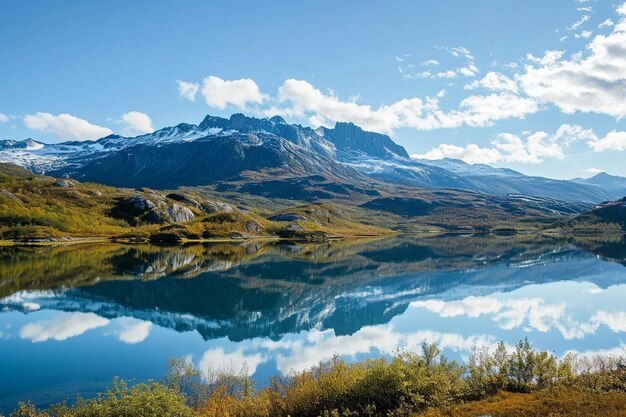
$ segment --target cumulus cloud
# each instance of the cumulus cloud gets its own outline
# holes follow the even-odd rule
[[[543,162],[546,158],[559,159],[564,158],[566,148],[574,142],[587,141],[592,144],[597,138],[591,129],[586,129],[578,125],[563,124],[554,134],[549,134],[543,131],[518,135],[510,133],[499,133],[491,143],[492,147],[481,147],[475,144],[470,144],[464,147],[450,144],[442,144],[423,154],[415,154],[411,157],[418,159],[428,159],[433,160],[447,158],[460,159],[468,163],[493,163],[502,161],[537,164]]]
[[[0,123],[4,123],[9,121],[11,119],[8,116],[2,113],[0,113]]]
[[[620,118],[626,116],[626,102],[623,98],[626,94],[626,24],[623,17],[610,34],[595,36],[587,46],[588,52],[584,58],[581,54],[575,54],[569,59],[563,59],[563,51],[547,51],[543,57],[531,59],[518,76],[518,81],[526,95],[544,103],[552,103],[568,114],[578,111],[583,112],[601,113]]]
[[[23,339],[28,339],[34,342],[42,342],[51,339],[59,341],[80,335],[89,330],[105,326],[109,323],[108,319],[99,316],[93,313],[87,313],[77,312],[75,313],[60,313],[48,320],[43,320],[27,324],[21,328],[19,335]]]
[[[593,316],[591,320],[595,326],[606,325],[612,332],[626,332],[626,312],[622,311],[616,312],[608,312],[604,310],[598,310]]]
[[[283,107],[271,110],[298,117],[307,117],[312,125],[328,125],[335,121],[351,121],[366,129],[390,133],[396,128],[407,127],[423,130],[458,127],[463,125],[476,126],[488,126],[499,120],[511,118],[522,118],[527,114],[538,111],[534,100],[507,93],[496,93],[485,96],[476,95],[468,97],[461,101],[458,109],[447,112],[441,109],[437,98],[407,98],[388,105],[382,105],[376,108],[368,105],[342,100],[332,93],[325,94],[307,81],[290,79],[285,81],[279,89],[278,99]]]
[[[141,112],[135,111],[131,111],[123,114],[118,122],[123,125],[121,132],[122,135],[129,136],[133,136],[152,132],[155,130],[152,124],[150,117],[146,114]]]
[[[239,108],[244,108],[249,104],[260,104],[267,100],[268,96],[262,93],[256,82],[251,79],[225,80],[215,76],[209,76],[203,80],[201,92],[207,104],[212,107],[222,109],[228,106],[233,106]]]
[[[445,318],[460,316],[475,318],[485,315],[490,317],[499,327],[505,330],[511,330],[523,326],[544,333],[556,329],[566,340],[582,338],[586,335],[595,333],[600,326],[604,325],[614,332],[626,332],[626,312],[621,311],[613,312],[598,310],[589,317],[581,321],[574,321],[570,315],[566,314],[566,303],[562,302],[550,303],[540,297],[505,298],[499,295],[478,297],[470,296],[460,300],[447,301],[441,300],[432,300],[418,301],[411,303],[412,307],[426,309]]]
[[[152,325],[152,323],[148,321],[139,320],[131,318],[121,318],[117,320],[121,326],[122,329],[119,333],[119,341],[129,344],[136,344],[145,340],[149,335]]]
[[[190,101],[195,102],[197,93],[200,87],[198,83],[189,82],[180,80],[176,80],[178,88],[179,95],[184,98]]]
[[[588,143],[590,148],[597,152],[600,152],[610,150],[621,151],[626,150],[626,131],[616,131],[614,130],[610,132],[603,138],[595,138],[591,139]]]
[[[240,346],[232,351],[226,351],[222,347],[210,349],[205,351],[199,364],[200,371],[204,372],[207,376],[212,371],[226,371],[230,369],[238,370],[239,367],[245,364],[246,369],[249,375],[253,375],[256,371],[257,367],[267,361],[266,356],[258,352],[248,352],[244,346]]]
[[[106,136],[112,133],[111,129],[89,123],[88,121],[69,114],[63,114],[55,115],[43,112],[24,116],[23,120],[26,126],[30,129],[52,134],[61,139],[70,140],[91,140]]]
[[[460,104],[462,111],[455,114],[462,118],[465,123],[471,126],[489,126],[495,121],[503,120],[513,118],[523,118],[527,115],[538,111],[538,106],[535,100],[506,92],[502,92],[484,96],[478,95],[470,96],[462,100]]]
[[[474,81],[464,86],[465,89],[470,90],[482,88],[494,91],[505,91],[517,94],[519,90],[516,81],[503,74],[495,72],[488,72],[482,79]]]
[[[475,144],[470,144],[464,147],[450,144],[441,144],[438,146],[423,154],[412,154],[411,157],[417,159],[421,159],[436,160],[446,158],[459,159],[471,164],[481,163],[485,164],[492,163],[502,160],[503,157],[499,150],[494,148],[482,148]]]
[[[473,64],[466,65],[468,66],[458,68],[457,71],[460,74],[468,77],[475,76],[479,71],[477,66]]]

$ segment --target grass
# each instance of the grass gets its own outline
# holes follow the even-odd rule
[[[175,236],[181,240],[211,240],[236,236],[240,238],[277,236],[280,230],[290,223],[274,222],[267,219],[274,213],[249,207],[229,212],[207,213],[195,206],[179,201],[175,203],[187,207],[196,216],[193,220],[183,223],[176,223],[164,220],[155,224],[143,216],[120,209],[122,202],[137,196],[154,200],[157,192],[147,189],[137,190],[123,189],[95,184],[81,183],[71,180],[71,187],[59,187],[57,179],[34,174],[11,164],[0,164],[0,240],[22,240],[75,238],[79,237],[131,239],[146,239],[158,235]],[[307,218],[297,222],[302,230],[296,237],[306,238],[309,234],[316,233],[325,236],[382,236],[394,233],[389,229],[351,220],[355,210],[342,210],[336,206],[320,204],[299,205],[291,201],[291,211],[310,213]],[[209,201],[202,194],[186,188],[185,195],[201,203]],[[169,191],[158,191],[166,205],[174,203],[164,197]],[[317,212],[329,213],[327,218],[316,217]],[[210,197],[212,201],[228,202],[221,198]]]
[[[459,405],[444,407],[440,409],[432,409],[419,415],[423,417],[475,417],[488,415],[492,417],[568,417],[626,417],[626,392],[616,390],[599,392],[569,387],[557,387],[530,393],[524,393],[500,392],[483,400],[470,402]]]
[[[579,220],[572,224],[570,216],[560,215],[538,209],[521,201],[512,201],[487,195],[456,190],[381,188],[381,196],[386,203],[376,209],[366,208],[361,200],[337,199],[315,203],[284,199],[273,199],[230,191],[220,192],[211,187],[183,187],[174,191],[201,203],[216,201],[238,208],[232,213],[208,213],[187,202],[176,202],[192,211],[196,218],[183,224],[168,221],[150,222],[148,216],[125,212],[123,202],[137,196],[149,199],[160,193],[166,204],[174,203],[165,197],[170,191],[134,190],[71,181],[72,187],[58,187],[58,179],[34,174],[11,164],[0,164],[0,240],[62,239],[67,237],[116,238],[132,240],[145,240],[158,235],[169,239],[198,241],[233,237],[242,238],[280,236],[282,230],[296,222],[301,231],[291,235],[294,239],[309,240],[334,237],[383,236],[400,233],[485,233],[502,231],[508,233],[541,233],[559,236],[573,234],[624,233],[617,225]],[[397,204],[406,205],[407,210],[425,205],[431,208],[418,215],[401,215]],[[269,221],[272,216],[287,213],[301,216],[305,219],[288,222]],[[406,197],[405,202],[398,202],[388,197]]]
[[[46,410],[38,409],[28,402],[22,403],[10,417],[84,417],[134,416],[255,417],[358,417],[453,417],[488,415],[493,416],[626,416],[626,368],[622,357],[600,357],[590,358],[567,355],[560,360],[548,353],[535,351],[527,340],[522,340],[511,353],[501,343],[495,351],[475,350],[466,365],[446,359],[437,346],[424,343],[421,352],[399,352],[390,359],[378,358],[349,364],[338,358],[320,364],[310,369],[271,379],[266,387],[257,389],[244,366],[238,371],[221,368],[198,370],[185,360],[172,360],[169,374],[163,381],[131,386],[116,379],[109,390],[93,399],[80,399],[73,405],[58,404]]]

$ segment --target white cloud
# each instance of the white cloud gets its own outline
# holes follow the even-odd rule
[[[238,346],[234,351],[226,352],[222,347],[210,349],[205,351],[199,364],[199,369],[207,375],[209,371],[227,371],[231,368],[236,371],[239,371],[239,367],[245,364],[249,375],[254,374],[258,366],[266,362],[267,358],[259,352],[248,353],[244,346]]]
[[[199,89],[199,83],[188,82],[180,80],[176,80],[178,88],[179,95],[190,101],[195,102],[197,93]]]
[[[274,108],[269,112],[278,111],[289,116],[307,117],[311,125],[328,125],[335,121],[351,121],[368,130],[390,133],[396,128],[407,127],[423,130],[458,127],[462,125],[477,126],[488,126],[496,121],[515,117],[522,118],[527,114],[538,111],[534,100],[507,93],[501,93],[484,96],[476,95],[465,98],[459,105],[459,109],[447,112],[441,109],[437,98],[409,98],[387,105],[382,105],[377,108],[340,99],[332,93],[325,94],[306,81],[289,79],[279,88],[278,101],[283,105],[282,109]]]
[[[569,30],[575,30],[583,24],[589,20],[590,20],[590,16],[588,15],[583,15],[580,19],[566,29]]]
[[[589,140],[588,144],[594,151],[599,152],[610,150],[622,151],[626,149],[626,131],[617,131],[613,130],[607,134],[604,138],[594,138]]]
[[[283,343],[283,341],[266,344],[273,349],[283,349],[276,356],[276,364],[278,369],[282,374],[286,374],[292,370],[300,371],[311,367],[320,361],[328,360],[335,355],[346,357],[353,357],[357,355],[378,352],[390,355],[400,349],[415,352],[419,351],[423,342],[430,343],[436,343],[440,348],[469,353],[476,346],[494,349],[496,345],[496,341],[493,337],[485,335],[474,335],[466,337],[458,333],[430,331],[418,329],[414,331],[402,333],[389,324],[385,325],[363,327],[353,334],[336,336],[333,331],[327,330],[323,331],[315,330],[310,331],[306,340]]]
[[[0,123],[4,123],[9,121],[11,119],[8,116],[2,113],[0,113]]]
[[[411,307],[423,308],[436,313],[443,317],[453,317],[465,315],[471,318],[475,318],[487,314],[494,314],[498,312],[504,307],[503,303],[493,297],[475,296],[470,296],[460,300],[450,301],[435,300],[417,301],[411,303]]]
[[[536,57],[531,54],[527,54],[527,60],[532,63],[540,65],[550,65],[555,63],[562,58],[566,51],[554,50],[548,50],[544,52],[544,57]]]
[[[475,144],[470,144],[464,147],[448,144],[440,144],[439,146],[423,154],[414,154],[410,157],[417,159],[439,160],[437,159],[450,158],[459,159],[471,164],[480,163],[486,164],[496,162],[502,160],[503,157],[499,150],[494,148],[482,148]]]
[[[445,51],[454,56],[465,60],[465,65],[457,67],[456,69],[440,70],[442,71],[426,70],[416,71],[416,64],[405,64],[397,67],[403,79],[415,79],[419,78],[423,79],[428,78],[435,80],[440,79],[454,79],[460,76],[472,77],[479,73],[479,69],[474,63],[474,57],[467,48],[461,47],[450,48],[448,47],[438,47],[437,49]],[[420,63],[421,67],[434,67],[440,65],[440,61],[433,59],[429,59]],[[403,62],[403,60],[397,62]]]
[[[584,141],[592,141],[597,138],[591,129],[585,129],[580,126],[564,124],[553,134],[540,131],[519,136],[509,133],[499,133],[492,143],[492,147],[481,147],[475,144],[470,144],[464,147],[448,144],[442,144],[423,154],[413,154],[412,158],[433,160],[447,158],[460,159],[468,163],[493,163],[501,161],[538,164],[543,162],[545,158],[560,159],[564,158],[565,149],[573,142]]]
[[[583,170],[583,172],[595,175],[596,174],[603,172],[603,170],[598,168],[592,167],[591,167]]]
[[[110,129],[100,126],[92,124],[85,120],[69,114],[65,114],[53,115],[49,113],[41,112],[37,112],[39,113],[26,115],[23,119],[26,126],[31,129],[53,134],[59,138],[67,140],[91,140],[106,136],[112,133]]]
[[[622,311],[611,313],[607,312],[603,310],[599,310],[592,316],[591,320],[596,326],[603,325],[607,326],[611,331],[616,332],[626,332],[626,312]]]
[[[591,36],[593,32],[589,30],[584,30],[586,31],[582,31],[580,34],[576,34],[575,37],[578,38],[582,38],[586,39],[590,37],[592,37]]]
[[[612,19],[611,18],[607,18],[607,19],[603,21],[603,22],[598,25],[598,28],[603,28],[610,27],[614,26],[614,23]]]
[[[584,112],[602,113],[619,118],[626,116],[626,48],[626,25],[623,18],[609,35],[596,35],[587,46],[587,56],[583,58],[581,54],[574,54],[571,59],[563,59],[563,51],[547,51],[542,58],[529,59],[529,63],[517,77],[524,93],[540,102],[553,104],[560,108],[562,112],[569,114],[579,111]]]
[[[516,82],[512,79],[503,74],[494,72],[488,72],[482,79],[474,81],[464,86],[464,89],[471,90],[479,88],[483,88],[494,91],[506,91],[517,94],[518,92],[518,87]]]
[[[462,110],[461,116],[465,123],[471,126],[489,126],[495,121],[513,118],[523,118],[527,115],[538,111],[537,103],[532,99],[505,92],[502,92],[484,96],[477,95],[468,97],[461,101],[460,106]]]
[[[477,67],[473,64],[466,65],[468,66],[458,68],[457,71],[460,74],[468,77],[475,76],[479,71]]]
[[[152,124],[150,117],[146,114],[141,112],[135,111],[131,111],[122,115],[120,121],[118,122],[125,126],[121,129],[121,134],[127,136],[133,136],[152,132],[155,130]]]
[[[121,318],[117,320],[122,328],[119,334],[119,340],[128,344],[136,344],[145,340],[149,335],[152,325],[152,323],[148,321],[144,321],[131,318]]]
[[[34,342],[42,342],[51,339],[59,341],[80,335],[89,330],[108,325],[109,320],[92,313],[74,312],[76,313],[59,313],[49,320],[43,320],[27,324],[21,328],[19,335],[23,339],[28,339]]]
[[[566,314],[566,303],[562,302],[550,303],[539,297],[504,298],[499,293],[491,296],[478,297],[472,296],[453,301],[435,300],[418,301],[411,303],[412,307],[426,309],[445,318],[460,316],[475,318],[485,315],[489,316],[501,328],[505,330],[513,330],[523,326],[544,333],[555,329],[566,339],[582,338],[587,334],[593,334],[602,325],[606,325],[612,332],[626,332],[626,312],[621,311],[610,313],[600,309],[584,321],[574,321],[570,314]]]
[[[451,48],[443,48],[446,49],[452,55],[456,57],[465,57],[467,60],[472,61],[474,60],[474,57],[468,49],[464,47],[455,47]]]
[[[448,71],[444,71],[438,72],[432,75],[431,78],[445,78],[452,79],[457,77],[457,72],[456,72],[452,70],[446,70]]]
[[[207,104],[212,107],[222,109],[228,106],[232,106],[240,108],[245,108],[249,103],[260,104],[264,102],[269,97],[262,93],[256,83],[252,79],[224,80],[215,76],[209,76],[203,80],[201,92]]]

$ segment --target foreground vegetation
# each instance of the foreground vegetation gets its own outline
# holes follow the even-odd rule
[[[125,382],[116,380],[108,391],[94,399],[79,399],[73,406],[57,405],[41,411],[29,403],[22,403],[10,417],[187,416],[225,417],[288,416],[312,417],[401,416],[475,416],[479,415],[504,416],[577,416],[626,416],[626,368],[622,358],[610,356],[587,358],[569,354],[559,360],[549,353],[536,351],[527,340],[522,340],[509,353],[502,342],[494,351],[476,350],[465,365],[446,359],[436,345],[424,344],[420,353],[399,352],[390,359],[376,359],[350,364],[336,358],[305,371],[272,379],[266,388],[256,389],[245,368],[239,373],[226,369],[206,370],[202,374],[184,360],[172,360],[170,374],[161,382],[128,386]]]

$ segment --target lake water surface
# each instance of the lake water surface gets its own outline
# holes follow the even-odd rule
[[[94,244],[60,247],[0,248],[0,412],[7,412],[21,400],[30,399],[39,406],[104,390],[115,375],[133,381],[162,378],[169,357],[185,357],[202,369],[245,365],[261,385],[271,376],[304,369],[337,354],[350,361],[391,354],[398,349],[417,350],[423,341],[437,342],[450,358],[465,359],[475,346],[492,346],[502,339],[508,346],[527,336],[537,348],[553,351],[558,357],[571,350],[584,354],[621,352],[626,333],[626,243],[619,241],[575,244],[564,241],[508,237],[393,238],[369,241],[344,241],[321,244],[266,242],[172,246]]]

